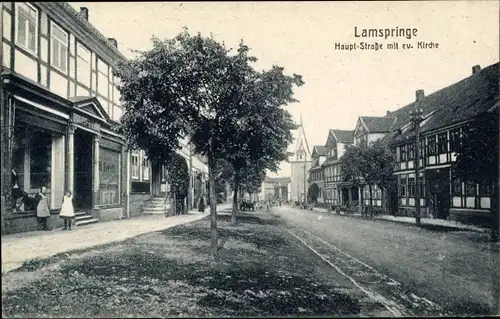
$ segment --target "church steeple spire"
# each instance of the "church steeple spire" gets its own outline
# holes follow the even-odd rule
[[[303,122],[302,113],[300,113],[300,124],[299,124],[302,128],[303,126]]]

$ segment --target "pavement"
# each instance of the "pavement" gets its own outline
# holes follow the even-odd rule
[[[428,218],[422,218],[420,223],[427,225],[439,226],[448,228],[452,229],[474,231],[476,232],[487,233],[491,231],[487,228],[479,227],[472,225],[463,224],[456,221],[438,219]],[[377,216],[373,216],[373,219],[382,220],[406,224],[415,224],[416,222],[414,217],[397,216],[387,215],[379,215]],[[316,207],[312,210],[319,212],[327,212],[327,210],[323,208]],[[361,217],[360,213],[354,215]]]
[[[500,256],[498,243],[486,243],[488,234],[460,230],[443,232],[414,227],[404,224],[372,219],[353,218],[335,214],[327,215],[309,210],[304,210],[288,207],[273,207],[272,213],[281,216],[280,220],[295,234],[299,236],[337,267],[352,277],[389,300],[399,300],[413,314],[426,315],[416,308],[421,307],[442,307],[444,313],[452,313],[458,315],[471,315],[500,314],[500,281],[498,269],[500,269]],[[394,291],[398,286],[399,292]]]
[[[166,217],[163,215],[145,215],[128,219],[117,220],[82,226],[75,227],[70,231],[64,231],[57,229],[49,232],[45,231],[38,231],[8,235],[1,236],[2,261],[2,273],[12,270],[21,266],[24,262],[37,258],[45,258],[69,251],[83,249],[109,243],[122,241],[132,237],[146,233],[158,231],[197,220],[210,215],[208,206],[204,214],[194,210],[185,215],[170,216]],[[221,204],[217,205],[217,212],[230,209],[233,204]]]

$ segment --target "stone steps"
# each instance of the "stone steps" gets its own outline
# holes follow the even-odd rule
[[[78,226],[82,226],[97,223],[100,221],[91,215],[84,211],[80,211],[82,212],[76,212],[75,215],[75,225]]]
[[[147,215],[164,215],[165,213],[165,199],[161,197],[153,197],[144,205],[142,211],[143,209],[142,214]]]

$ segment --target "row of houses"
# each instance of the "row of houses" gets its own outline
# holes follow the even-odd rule
[[[420,178],[421,212],[424,216],[445,219],[451,219],[476,223],[487,223],[491,216],[491,199],[493,185],[486,183],[479,184],[453,178],[452,164],[456,159],[456,152],[461,135],[469,126],[472,120],[477,116],[498,107],[499,99],[499,63],[483,68],[477,65],[472,68],[472,75],[425,97],[424,90],[416,90],[416,100],[403,107],[379,117],[359,116],[353,130],[345,130],[333,129],[329,130],[326,144],[314,146],[312,153],[312,166],[309,172],[309,187],[316,188],[317,201],[320,206],[333,206],[356,202],[366,206],[371,204],[368,186],[357,186],[342,179],[339,162],[347,146],[373,142],[382,138],[389,146],[395,159],[394,175],[397,185],[392,192],[386,192],[375,186],[373,193],[373,205],[388,213],[405,216],[415,216],[415,194],[416,178]],[[415,135],[414,126],[410,119],[410,112],[420,108],[423,112],[420,128],[420,145],[419,172],[415,168]]]
[[[123,137],[113,131],[125,110],[120,104],[119,79],[113,75],[113,69],[118,62],[127,59],[119,52],[116,39],[105,37],[88,22],[89,12],[87,8],[82,7],[79,12],[66,2],[2,2],[0,9],[2,44],[0,48],[1,70],[1,101],[2,231],[8,233],[33,230],[37,228],[36,214],[33,207],[16,208],[14,191],[26,193],[32,196],[39,192],[41,186],[46,186],[49,206],[55,216],[59,211],[65,190],[73,191],[75,210],[92,214],[88,222],[127,218],[141,213],[143,205],[154,197],[164,197],[167,190],[165,164],[152,163],[142,150],[129,150]],[[183,149],[178,151],[190,165],[190,205],[205,186],[207,170],[206,160],[192,153],[188,144],[183,142]],[[198,178],[202,181],[201,189],[194,189]]]

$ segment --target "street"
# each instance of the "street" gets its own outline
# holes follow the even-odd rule
[[[494,295],[498,296],[498,288],[494,276],[498,267],[498,249],[492,254],[488,243],[475,242],[462,233],[434,232],[400,224],[333,215],[329,216],[325,213],[286,207],[272,207],[272,214],[279,216],[290,232],[299,238],[322,256],[330,263],[367,290],[374,293],[394,306],[404,315],[475,315],[491,313],[494,302]]]

